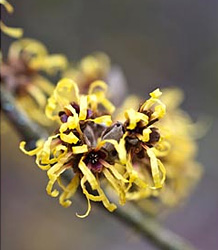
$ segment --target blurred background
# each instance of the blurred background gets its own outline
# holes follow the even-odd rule
[[[38,39],[48,47],[51,53],[64,53],[72,60],[78,60],[82,57],[94,51],[99,50],[106,52],[111,58],[112,62],[121,66],[125,74],[129,88],[129,92],[147,96],[148,92],[158,87],[177,86],[183,89],[186,97],[183,107],[195,120],[200,117],[208,117],[212,120],[212,124],[206,136],[199,141],[199,150],[198,159],[204,166],[204,175],[197,188],[186,204],[171,212],[163,221],[166,227],[190,240],[199,249],[213,250],[218,249],[217,237],[218,233],[218,194],[217,137],[218,119],[217,113],[218,101],[218,0],[119,0],[94,0],[90,1],[80,0],[11,0],[16,12],[11,17],[2,10],[2,18],[7,25],[23,27],[25,32],[23,36]],[[76,211],[84,211],[84,204],[76,197],[74,205],[67,209],[62,208],[57,201],[46,195],[45,187],[47,182],[46,174],[35,166],[32,159],[21,153],[18,148],[19,138],[12,129],[2,121],[1,126],[1,178],[2,196],[1,213],[2,217],[1,230],[1,244],[2,250],[48,250],[71,249],[88,250],[103,249],[107,250],[138,249],[156,249],[144,240],[134,231],[96,208],[86,220],[80,220],[75,215]],[[2,35],[2,48],[4,56],[12,39]]]

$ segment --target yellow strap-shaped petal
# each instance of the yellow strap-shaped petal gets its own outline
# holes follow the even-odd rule
[[[151,148],[147,150],[147,153],[150,159],[151,169],[153,179],[155,186],[154,188],[161,188],[163,183],[162,182],[160,177],[160,173],[158,165],[158,162],[159,164],[158,160],[155,155],[152,148]]]
[[[70,134],[60,133],[60,137],[62,141],[72,144],[76,144],[79,140],[79,139],[76,135],[75,136],[73,132],[68,133]]]
[[[4,0],[0,0],[0,4],[4,6],[8,13],[11,13],[9,14],[13,13],[14,9],[13,7],[8,1]]]
[[[127,160],[127,154],[125,146],[125,138],[127,135],[127,134],[126,132],[120,140],[119,143],[115,140],[111,139],[103,140],[106,142],[113,144],[113,145],[115,148],[119,156],[120,162],[123,164],[125,164]]]
[[[112,124],[112,120],[110,115],[104,115],[99,117],[98,117],[94,119],[90,119],[88,120],[92,121],[97,124],[105,124],[106,126],[110,126]]]
[[[154,112],[151,116],[151,119],[160,118],[161,118],[165,115],[166,111],[166,107],[162,102],[161,104],[156,106]]]
[[[88,148],[87,145],[83,144],[85,145],[80,146],[76,146],[72,147],[72,150],[73,154],[79,154],[83,153],[88,152]]]
[[[44,93],[36,86],[32,84],[29,84],[27,88],[26,89],[28,92],[37,103],[38,103],[39,107],[44,108],[46,104],[46,99],[47,99]]]
[[[80,218],[84,218],[88,216],[91,210],[91,204],[89,199],[87,195],[86,194],[87,191],[84,184],[86,181],[87,180],[85,176],[83,176],[81,180],[81,186],[84,194],[85,194],[87,201],[87,206],[88,204],[87,209],[87,210],[85,214],[81,215],[80,216],[77,212],[76,215],[76,216]]]
[[[30,156],[36,155],[36,154],[42,150],[44,140],[43,142],[43,140],[39,140],[38,142],[38,146],[34,149],[29,151],[25,150],[26,141],[25,143],[25,141],[21,141],[19,147],[22,152]]]
[[[148,122],[148,116],[142,113],[138,112],[131,108],[131,109],[126,110],[124,114],[126,119],[130,120],[129,121],[129,124],[127,128],[132,130],[136,127],[138,122],[141,121],[143,121],[145,124],[145,126]]]
[[[146,127],[143,131],[143,134],[141,135],[139,134],[135,135],[139,138],[138,139],[144,142],[148,142],[150,138],[150,133],[152,132],[151,129],[147,128]]]
[[[51,146],[52,140],[58,137],[59,135],[60,134],[56,134],[56,135],[48,137],[48,138],[45,142],[43,146],[43,148],[41,152],[41,161],[43,164],[47,164],[50,163],[51,150]]]
[[[69,184],[67,186],[64,192],[60,195],[59,200],[60,204],[64,207],[68,207],[70,206],[72,202],[68,199],[74,195],[79,185],[79,175],[77,174],[75,174],[73,178]]]
[[[13,37],[14,38],[19,38],[23,36],[23,29],[21,28],[9,27],[5,25],[1,20],[0,23],[0,28],[3,32],[9,36]]]
[[[83,160],[83,157],[80,161],[78,166],[80,170],[81,170],[83,174],[87,179],[90,184],[92,189],[95,190],[96,190],[98,186],[99,186],[97,181],[96,178],[91,171],[86,165]]]
[[[76,83],[70,79],[66,78],[63,78],[63,79],[59,81],[54,91],[54,97],[56,101],[59,105],[63,107],[69,104],[70,102],[74,101],[77,103],[79,103],[79,91],[78,87]]]
[[[96,81],[95,81],[92,83],[91,84],[89,88],[88,94],[90,95],[94,93],[96,91],[94,90],[99,88],[101,89],[105,92],[106,92],[108,87],[106,83],[104,81],[98,80]]]
[[[154,98],[159,98],[162,94],[162,93],[158,87],[157,89],[156,89],[152,92],[150,94],[151,97]]]
[[[112,212],[118,207],[113,203],[109,202],[109,201],[103,191],[100,187],[99,185],[97,189],[97,190],[99,194],[102,198],[102,202],[105,207],[105,209],[106,207],[108,211]]]
[[[115,166],[114,166],[110,164],[105,161],[101,160],[100,163],[101,161],[102,165],[109,169],[116,178],[116,179],[121,181],[125,183],[128,183],[128,180],[123,177],[118,171],[115,164]]]
[[[34,84],[40,88],[45,94],[46,92],[46,96],[47,94],[48,96],[52,94],[54,90],[54,87],[52,83],[47,79],[44,77],[38,76],[34,78]]]
[[[43,56],[47,55],[48,52],[47,51],[46,47],[40,42],[34,39],[26,38],[25,39],[21,39],[14,42],[12,44],[9,49],[9,58],[11,59],[18,58],[19,60],[20,54],[21,52],[25,52],[25,59],[27,59],[29,60],[34,57]]]
[[[103,173],[108,181],[109,181],[112,186],[118,194],[120,198],[119,202],[120,202],[121,205],[124,205],[126,201],[125,194],[124,190],[122,188],[119,184],[118,180],[115,179],[113,175],[112,175],[108,169],[104,168],[103,171]]]
[[[30,62],[30,67],[37,70],[43,70],[49,73],[53,73],[57,71],[58,70],[63,70],[66,68],[67,64],[67,60],[65,56],[60,54],[55,54],[51,55],[48,55],[35,58],[33,58]]]
[[[87,111],[88,105],[87,96],[81,96],[80,99],[80,107],[79,120],[85,120],[87,116]]]

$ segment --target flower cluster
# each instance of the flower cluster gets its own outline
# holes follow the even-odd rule
[[[53,92],[54,88],[47,76],[51,75],[57,72],[57,71],[65,69],[67,65],[67,61],[65,56],[58,54],[49,54],[45,46],[41,43],[33,39],[25,39],[21,39],[14,42],[10,46],[7,59],[2,62],[1,69],[1,84],[16,97],[17,105],[22,107],[32,119],[45,126],[52,124],[44,115],[44,110],[48,96]],[[40,73],[43,72],[44,76]]]
[[[62,191],[59,197],[59,203],[67,208],[71,203],[70,199],[80,186],[88,202],[88,207],[87,212],[83,215],[77,215],[80,217],[85,217],[89,214],[91,207],[90,201],[102,202],[105,207],[111,212],[116,208],[115,204],[111,203],[102,188],[102,185],[110,185],[118,196],[120,204],[124,204],[128,195],[132,195],[132,190],[136,187],[143,190],[161,188],[165,179],[165,168],[161,162],[156,156],[155,147],[161,140],[160,131],[153,125],[165,115],[165,106],[159,99],[161,93],[158,88],[150,94],[151,97],[141,105],[138,110],[130,109],[126,110],[124,114],[126,119],[123,123],[117,121],[113,121],[111,116],[114,110],[113,104],[107,99],[106,94],[107,86],[104,82],[99,80],[91,83],[87,95],[81,95],[75,82],[64,77],[57,85],[46,106],[46,114],[48,118],[59,121],[60,125],[53,135],[44,141],[42,140],[38,141],[36,149],[29,151],[25,151],[25,142],[21,142],[20,147],[23,152],[29,155],[36,155],[36,163],[42,169],[47,171],[49,181],[46,189],[49,195],[55,197],[59,195],[59,191],[53,188],[56,181]],[[144,159],[147,163],[147,178],[142,179],[134,167],[135,163]],[[73,177],[70,183],[66,186],[63,184],[61,176],[64,172],[69,170],[73,173]]]
[[[157,123],[157,129],[161,131],[162,138],[155,147],[155,154],[164,166],[166,170],[167,178],[162,189],[157,192],[156,190],[146,189],[148,190],[138,189],[134,190],[131,195],[129,193],[126,199],[137,201],[137,204],[149,213],[156,213],[164,210],[164,207],[172,207],[180,204],[184,199],[190,195],[191,191],[201,176],[202,168],[200,164],[195,159],[197,147],[195,132],[198,126],[194,124],[188,114],[179,107],[181,102],[183,99],[183,92],[179,89],[174,88],[163,89],[163,95],[159,98],[167,105],[167,115]],[[136,96],[130,96],[125,101],[122,107],[117,112],[116,117],[124,121],[123,110],[132,107],[136,108],[139,104],[141,99]],[[145,160],[136,162],[134,168],[137,168],[139,174],[142,179],[146,179],[147,174],[144,166],[147,164]],[[156,134],[154,138],[157,138]]]

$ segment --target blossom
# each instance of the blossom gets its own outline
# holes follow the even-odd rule
[[[125,136],[125,146],[128,156],[128,164],[133,174],[133,182],[137,187],[129,185],[128,190],[127,198],[130,199],[137,198],[141,197],[142,193],[149,195],[153,189],[155,190],[161,188],[164,184],[166,173],[165,168],[161,160],[156,157],[157,145],[161,145],[162,141],[160,130],[153,125],[158,122],[165,114],[166,108],[164,103],[160,101],[159,97],[160,97],[162,93],[159,89],[157,89],[150,93],[150,99],[149,99],[139,106],[138,112],[132,108],[128,109],[124,112],[125,120],[124,125],[126,133]]]
[[[9,27],[5,25],[1,20],[0,23],[0,29],[6,34],[10,36],[15,38],[19,38],[22,37],[23,33],[23,29],[19,28]],[[8,1],[4,0],[0,0],[0,4],[3,5],[8,13],[11,14],[14,12],[14,8],[13,7]]]
[[[60,70],[62,70],[66,67],[67,61],[63,55],[55,54],[50,55],[43,44],[33,39],[27,39],[18,40],[12,43],[9,49],[7,60],[3,60],[1,67],[1,82],[7,90],[11,92],[15,97],[17,104],[22,107],[32,119],[43,125],[47,126],[51,124],[48,119],[45,118],[43,110],[44,110],[46,104],[47,98],[52,92],[54,88],[53,85],[48,78],[41,75],[41,70],[50,75]]]
[[[47,140],[38,140],[36,148],[30,151],[25,151],[25,142],[21,142],[20,149],[26,154],[31,156],[35,155],[37,164],[41,169],[46,170],[49,180],[46,190],[48,194],[54,197],[59,195],[59,191],[53,188],[56,180],[63,192],[59,196],[59,201],[62,206],[67,207],[71,204],[70,199],[80,186],[88,202],[88,207],[87,212],[83,215],[76,215],[82,218],[87,216],[91,209],[90,201],[102,202],[105,207],[112,212],[117,206],[109,201],[100,184],[106,180],[113,188],[118,195],[121,204],[125,204],[125,184],[129,181],[122,175],[126,173],[125,165],[121,163],[119,157],[116,157],[118,152],[110,152],[115,149],[109,146],[109,139],[114,137],[110,131],[119,128],[120,124],[112,124],[111,115],[114,109],[113,105],[106,99],[105,94],[108,85],[101,81],[96,81],[91,84],[88,95],[80,95],[77,84],[73,81],[64,77],[57,85],[47,104],[46,113],[48,117],[55,120],[59,120],[60,126],[53,135],[48,137]],[[62,183],[61,176],[67,170],[73,171],[73,178],[67,186]],[[122,131],[119,137],[122,138]]]
[[[73,63],[64,71],[63,76],[71,79],[75,81],[78,85],[81,93],[86,94],[87,94],[90,85],[93,81],[97,80],[101,80],[105,81],[107,79],[107,75],[109,72],[111,67],[110,63],[110,59],[105,53],[101,52],[95,52],[81,59],[82,60],[78,63]]]
[[[167,114],[155,124],[155,133],[153,138],[158,138],[157,132],[161,130],[161,135],[159,141],[154,144],[153,151],[155,155],[161,162],[163,164],[166,171],[166,180],[162,188],[157,190],[147,189],[139,189],[127,195],[127,199],[135,200],[140,207],[151,213],[155,213],[161,211],[165,207],[172,207],[181,203],[185,198],[189,196],[192,190],[196,185],[201,175],[202,169],[201,165],[196,160],[197,146],[195,132],[198,128],[198,125],[194,124],[191,118],[185,111],[180,108],[180,104],[183,99],[183,93],[180,89],[174,88],[162,90],[163,94],[160,99],[167,107]],[[141,98],[135,96],[131,96],[125,101],[123,106],[117,112],[116,116],[123,120],[125,120],[124,112],[122,111],[130,107],[135,108],[140,105]],[[143,157],[141,162],[138,160],[133,166],[142,180],[146,180],[149,176],[144,167],[147,163]],[[146,132],[144,136],[148,136]]]

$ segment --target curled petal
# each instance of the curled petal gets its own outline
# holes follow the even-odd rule
[[[37,103],[38,103],[39,107],[40,107],[44,108],[46,104],[46,97],[42,91],[36,86],[32,84],[29,84],[27,88],[26,89],[28,92]]]
[[[111,165],[105,161],[102,160],[100,161],[103,165],[104,166],[112,172],[112,173],[116,178],[116,179],[121,181],[125,183],[128,183],[128,180],[123,177],[118,171],[116,167],[116,164],[115,166]]]
[[[127,135],[127,134],[126,132],[120,140],[119,143],[115,140],[111,139],[104,140],[104,141],[112,144],[115,148],[119,156],[120,162],[123,164],[125,164],[127,160],[127,155],[125,145],[125,138]]]
[[[43,146],[44,140],[38,140],[37,143],[37,147],[34,149],[29,151],[25,150],[26,141],[25,143],[25,141],[21,141],[19,147],[23,153],[24,153],[30,156],[36,155],[37,153],[41,151]]]
[[[0,28],[3,32],[9,36],[13,37],[14,38],[19,38],[23,36],[23,29],[21,28],[9,27],[5,25],[1,20],[0,23]]]
[[[79,141],[79,138],[76,136],[75,136],[73,132],[68,133],[70,134],[60,133],[60,137],[62,141],[72,144],[72,143],[75,144]]]
[[[147,150],[147,153],[150,159],[151,169],[154,182],[155,186],[154,185],[155,190],[157,188],[161,188],[164,182],[165,178],[165,174],[166,172],[164,167],[162,163],[156,157],[154,153],[152,148],[151,148]],[[161,169],[163,176],[161,181],[161,176],[160,171]],[[159,166],[160,168],[160,170],[159,171]]]
[[[129,120],[129,124],[127,128],[132,130],[135,129],[136,126],[139,121],[143,121],[145,124],[145,126],[148,122],[148,116],[142,113],[138,112],[137,113],[134,109],[130,109],[124,112],[126,113],[124,114],[126,118],[127,119]]]
[[[11,13],[9,14],[13,13],[14,9],[13,7],[8,1],[4,0],[0,0],[0,4],[4,6],[8,13]]]
[[[55,54],[51,55],[43,56],[35,58],[30,61],[30,67],[37,70],[43,70],[48,72],[49,73],[53,73],[57,71],[58,70],[63,70],[66,68],[67,64],[67,60],[65,56],[60,54]]]
[[[63,79],[59,81],[54,91],[54,97],[56,102],[62,107],[66,106],[67,105],[71,102],[75,100],[78,104],[79,100],[79,92],[78,87],[76,83],[70,79],[66,78],[63,78]]]
[[[72,150],[73,154],[79,154],[88,152],[88,148],[87,145],[83,145],[81,146],[76,146],[72,147]]]
[[[95,122],[93,123],[101,124],[105,124],[106,126],[110,126],[112,124],[112,120],[110,115],[105,115],[98,117],[94,119],[90,119],[88,120]]]
[[[95,81],[92,83],[91,84],[89,88],[88,94],[90,95],[96,92],[96,89],[100,89],[99,88],[103,90],[105,92],[106,92],[108,87],[106,83],[102,81],[98,80],[96,81]]]
[[[97,181],[95,177],[91,171],[86,165],[83,161],[83,159],[81,159],[79,163],[79,169],[81,170],[83,174],[87,179],[90,184],[92,189],[95,190],[96,190],[98,186],[99,186]]]
[[[105,168],[104,170],[103,168],[103,173],[108,181],[110,182],[112,186],[119,195],[120,199],[120,203],[121,205],[125,204],[126,200],[125,195],[125,193],[118,180],[111,174],[109,170]]]
[[[28,38],[24,38],[26,39],[21,39],[12,43],[12,44],[9,49],[9,57],[10,59],[19,58],[21,52],[24,52],[26,58],[30,60],[32,58],[40,56],[44,56],[48,53],[46,48],[43,44],[36,40]]]
[[[87,179],[86,178],[84,175],[81,180],[81,186],[84,194],[85,194],[87,201],[88,206],[87,209],[86,213],[82,215],[80,215],[76,213],[76,216],[80,218],[84,218],[88,216],[91,210],[91,205],[90,200],[86,194],[87,193],[88,193],[85,187],[85,183]]]
[[[100,187],[101,186],[98,186],[97,190],[99,194],[102,198],[102,202],[105,207],[108,211],[112,212],[118,207],[114,204],[109,202],[109,201],[103,191]]]
[[[162,94],[162,93],[158,87],[157,89],[150,93],[150,96],[153,98],[159,98]]]
[[[150,138],[150,133],[152,132],[150,128],[146,128],[143,130],[143,134],[141,135],[142,134],[137,134],[138,139],[144,142],[148,142]]]
[[[79,185],[79,175],[77,174],[75,174],[73,178],[69,184],[67,186],[61,195],[60,194],[59,200],[60,204],[65,207],[69,207],[70,206],[72,202],[68,199],[74,195]]]
[[[85,120],[87,116],[87,111],[88,105],[87,96],[81,96],[80,101],[80,106],[79,119],[81,120]]]

